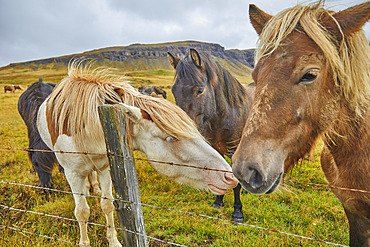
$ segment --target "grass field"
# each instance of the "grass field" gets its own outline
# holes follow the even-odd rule
[[[348,245],[348,225],[341,205],[329,189],[291,183],[286,183],[280,191],[269,195],[258,196],[243,193],[242,198],[245,224],[252,225],[340,244]],[[143,206],[147,234],[153,237],[187,246],[331,246],[326,244],[242,225],[237,226],[227,222],[176,212]],[[206,215],[230,221],[233,208],[232,190],[225,195],[225,207],[218,209],[211,208],[215,195],[179,185],[160,175],[146,161],[136,161],[142,203]],[[4,93],[2,87],[6,84],[21,84],[25,85],[38,80],[38,76],[44,76],[45,81],[57,82],[65,72],[61,71],[49,74],[41,73],[36,71],[17,77],[2,77],[0,85],[0,147],[21,148],[28,148],[27,129],[17,111],[17,102],[21,92],[17,90],[16,94]],[[73,218],[74,203],[72,195],[56,192],[46,195],[40,190],[0,183],[0,204],[17,208],[70,218]],[[0,208],[0,224],[76,243],[79,238],[78,224],[74,222]],[[0,180],[38,186],[38,177],[32,170],[25,151],[11,151],[0,149]],[[327,184],[319,164],[320,150],[320,143],[307,161],[303,160],[291,173],[286,175],[286,179],[307,182]],[[72,245],[0,227],[0,246],[70,246]],[[146,85],[158,85],[164,87],[169,96],[169,100],[174,101],[170,89],[174,74],[170,71],[139,71],[126,74],[135,86]],[[97,226],[89,226],[89,234],[92,246],[107,246],[104,228]],[[105,225],[105,220],[100,208],[99,200],[95,198],[88,198],[91,209],[90,221]],[[62,190],[70,190],[64,175],[54,169],[54,188]],[[150,246],[168,246],[156,241],[150,240]],[[135,156],[145,158],[144,154],[135,151]]]

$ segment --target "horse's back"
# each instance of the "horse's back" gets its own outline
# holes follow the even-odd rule
[[[37,132],[36,123],[37,113],[41,105],[50,94],[56,85],[52,83],[37,82],[28,87],[26,91],[22,93],[18,101],[18,110],[28,129],[28,131],[33,131]]]

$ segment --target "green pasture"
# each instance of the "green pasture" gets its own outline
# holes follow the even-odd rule
[[[267,228],[273,231],[268,231],[208,218],[144,206],[143,209],[147,234],[152,237],[187,246],[275,246],[331,246],[327,244],[274,232],[275,230],[344,245],[348,245],[349,239],[348,226],[343,209],[338,199],[326,188],[286,182],[278,192],[272,194],[259,196],[249,194],[242,194],[243,210],[246,224]],[[225,196],[225,206],[219,210],[211,207],[215,198],[213,194],[179,185],[160,175],[146,161],[136,161],[142,203],[230,220],[233,209],[233,198],[231,189]],[[38,80],[41,75],[45,81],[56,82],[64,76],[66,69],[54,70],[47,68],[41,70],[17,69],[6,71],[0,71],[0,148],[28,148],[27,129],[17,111],[17,102],[21,92],[4,94],[3,85],[10,84],[18,84],[27,85]],[[46,194],[39,190],[20,186],[0,184],[0,204],[17,208],[74,219],[74,201],[71,195],[58,192]],[[78,223],[74,222],[0,208],[0,224],[51,237],[77,243],[79,239]],[[11,151],[0,149],[0,180],[38,186],[38,175],[33,171],[25,151]],[[286,179],[305,182],[328,184],[320,167],[320,142],[310,156],[298,163],[293,172],[286,175]],[[0,227],[0,246],[72,246],[72,245]],[[174,71],[136,71],[125,73],[134,86],[147,85],[158,85],[163,87],[169,95],[169,100],[174,101],[170,88],[174,75]],[[107,246],[104,227],[89,226],[89,235],[92,246]],[[95,198],[88,198],[91,209],[90,221],[105,225],[105,219],[100,208],[99,200]],[[63,174],[54,168],[54,188],[69,191],[69,186]],[[169,246],[150,239],[150,246]],[[135,157],[146,158],[144,154],[135,151]],[[240,78],[244,82],[248,82],[248,78]]]

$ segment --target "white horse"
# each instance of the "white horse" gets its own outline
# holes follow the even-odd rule
[[[231,172],[231,168],[221,155],[205,142],[204,138],[200,135],[191,119],[178,107],[170,102],[163,99],[142,95],[122,78],[112,76],[112,71],[105,69],[93,69],[75,62],[70,64],[68,74],[55,88],[52,93],[41,106],[38,113],[38,129],[43,140],[52,150],[73,151],[96,153],[106,153],[106,147],[102,127],[99,120],[97,107],[102,104],[120,104],[129,121],[127,121],[128,134],[130,138],[134,149],[142,151],[152,160],[192,165],[201,168],[207,167]],[[100,155],[84,155],[65,153],[56,153],[56,157],[65,170],[65,174],[72,191],[76,193],[86,193],[86,177],[94,170],[98,172],[103,197],[112,198],[112,185],[107,157]],[[218,172],[179,166],[173,166],[152,162],[152,166],[161,174],[171,178],[180,183],[189,185],[199,189],[205,189],[217,194],[225,194],[227,189],[231,189],[237,185],[237,180],[230,172]],[[87,223],[90,213],[90,209],[84,196],[74,195],[75,205],[75,216],[79,222],[80,232],[80,244],[89,245],[90,241],[87,234]],[[101,207],[106,216],[108,226],[114,226],[113,212],[114,208],[111,200],[101,199]],[[117,238],[117,234],[115,228],[107,228],[107,236],[110,246],[121,246]]]

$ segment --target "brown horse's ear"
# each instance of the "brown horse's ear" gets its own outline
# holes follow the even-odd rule
[[[253,26],[259,35],[260,35],[265,25],[272,17],[272,16],[266,13],[253,4],[250,4],[249,7],[249,14],[250,20]]]
[[[169,61],[174,69],[176,69],[177,65],[180,60],[180,59],[176,57],[169,52],[168,51],[168,55]]]
[[[322,18],[321,24],[339,40],[343,40],[343,35],[348,36],[356,32],[360,31],[362,27],[370,18],[370,1],[364,3],[347,9],[336,13],[331,16],[327,14],[324,18]],[[337,27],[339,23],[340,27]]]
[[[195,49],[191,48],[190,50],[190,54],[193,61],[196,66],[200,68],[201,66],[201,59],[199,54]]]

